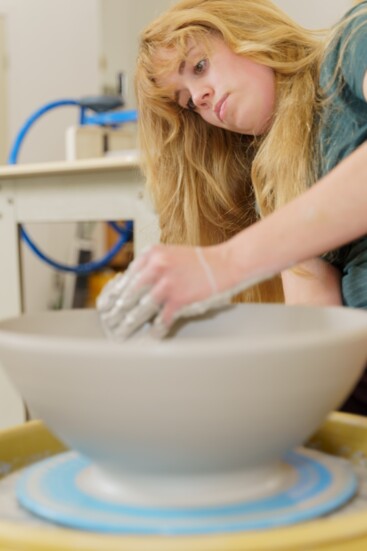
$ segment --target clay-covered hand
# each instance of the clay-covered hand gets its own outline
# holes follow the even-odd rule
[[[248,279],[237,284],[233,277],[233,271],[227,262],[225,248],[217,246],[203,248],[178,246],[156,245],[134,260],[124,274],[117,274],[103,289],[97,300],[97,309],[106,335],[115,340],[124,340],[148,321],[152,321],[151,333],[156,337],[161,338],[167,335],[174,323],[180,318],[196,316],[229,304],[234,295],[257,283],[265,278]]]

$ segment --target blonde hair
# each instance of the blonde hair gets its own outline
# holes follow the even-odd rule
[[[326,44],[320,34],[304,29],[268,0],[182,0],[150,24],[142,34],[136,72],[136,93],[138,102],[140,147],[143,155],[143,167],[160,219],[162,243],[211,245],[224,241],[301,193],[316,180],[317,162],[315,143],[317,113],[320,105],[318,83],[320,65]],[[162,52],[177,52],[175,63],[183,59],[188,40],[204,40],[212,32],[220,36],[232,51],[272,68],[275,72],[277,96],[276,109],[271,128],[264,136],[256,137],[242,135],[209,125],[196,114],[180,107],[156,81],[172,66],[172,56],[162,56]],[[282,292],[279,279],[275,279],[251,290],[241,298],[254,301],[281,300]]]

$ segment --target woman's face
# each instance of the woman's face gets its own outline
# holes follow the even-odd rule
[[[220,37],[210,36],[209,41],[209,56],[202,53],[207,50],[199,43],[189,43],[186,59],[179,63],[176,69],[161,78],[161,84],[172,90],[173,97],[181,107],[194,111],[208,123],[238,133],[252,135],[260,135],[269,128],[274,111],[275,101],[275,75],[272,69],[233,52]]]

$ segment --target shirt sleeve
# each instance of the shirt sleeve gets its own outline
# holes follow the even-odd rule
[[[340,40],[339,51],[341,58],[341,70],[344,79],[353,93],[360,99],[365,100],[363,92],[363,82],[364,76],[367,70],[367,5],[365,2],[362,7],[354,10],[349,14],[354,18],[349,21],[344,29]]]

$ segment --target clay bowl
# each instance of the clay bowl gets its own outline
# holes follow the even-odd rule
[[[156,342],[143,332],[125,343],[112,343],[104,338],[95,310],[47,312],[0,322],[0,360],[9,377],[24,398],[34,416],[42,419],[68,446],[90,458],[99,471],[92,484],[108,484],[117,492],[125,480],[145,481],[164,480],[179,480],[182,488],[189,480],[209,484],[212,476],[217,482],[235,472],[248,480],[249,493],[286,452],[302,444],[319,426],[330,411],[341,405],[361,375],[367,360],[367,312],[341,308],[290,307],[279,305],[236,305],[216,314],[188,321],[178,328],[174,338]]]

